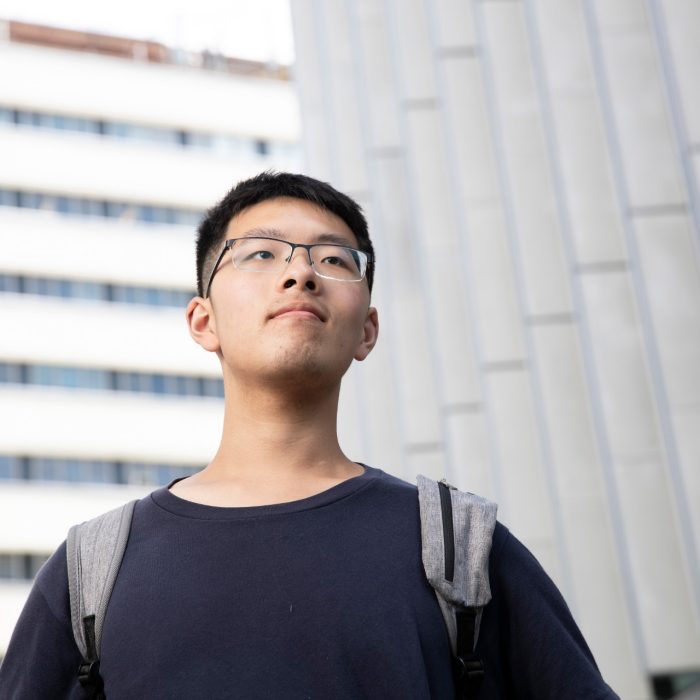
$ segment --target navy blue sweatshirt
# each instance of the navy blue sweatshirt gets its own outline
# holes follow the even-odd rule
[[[309,498],[285,504],[236,508],[204,506],[181,499],[163,487],[137,503],[128,545],[107,612],[103,636],[101,668],[107,700],[130,699],[361,699],[454,699],[449,640],[437,601],[422,568],[419,510],[416,487],[368,466],[365,473]],[[616,698],[601,678],[589,650],[557,589],[525,547],[498,523],[489,564],[493,597],[483,616],[478,650],[486,663],[486,677],[478,698]],[[0,672],[1,700],[83,698],[76,674],[80,659],[71,631],[65,552],[63,544],[41,570],[17,625]]]

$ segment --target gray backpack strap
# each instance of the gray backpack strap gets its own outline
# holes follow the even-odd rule
[[[423,563],[428,580],[434,589],[445,621],[455,661],[455,674],[467,698],[483,675],[483,664],[473,657],[478,637],[483,607],[491,600],[488,567],[493,534],[495,528],[497,508],[496,504],[470,493],[459,491],[444,481],[436,482],[420,474],[417,478],[421,523]]]
[[[81,684],[93,692],[93,697],[100,697],[101,681],[99,677],[99,661],[103,625],[108,604],[127,544],[136,500],[71,528],[67,538],[67,565],[72,626],[76,643],[86,663],[80,669]],[[95,690],[95,682],[100,686]]]

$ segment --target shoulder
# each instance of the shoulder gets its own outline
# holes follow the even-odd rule
[[[366,486],[372,486],[361,490],[377,502],[388,505],[394,503],[403,506],[410,504],[418,509],[418,489],[416,485],[376,468],[365,466],[366,472],[360,479],[366,480]]]
[[[489,653],[498,655],[505,681],[510,685],[514,697],[570,698],[617,698],[601,677],[593,656],[560,591],[528,548],[501,523],[497,523],[494,533],[489,568],[492,600],[485,610],[484,622],[485,644],[492,647]]]
[[[526,546],[506,527],[499,522],[495,528],[490,559],[489,572],[493,597],[499,599],[499,607],[507,609],[511,624],[533,624],[548,619],[556,618],[570,624],[577,637],[579,632],[575,626],[569,609],[562,595],[550,577],[539,562]]]
[[[520,600],[530,602],[536,598],[546,599],[548,605],[566,612],[570,616],[568,608],[560,592],[550,577],[536,558],[524,544],[505,526],[498,521],[494,532],[490,564],[490,572],[493,587],[513,602]]]
[[[64,541],[55,551],[38,572],[33,585],[35,593],[41,595],[50,611],[61,623],[70,622],[68,583],[66,560],[66,542]]]

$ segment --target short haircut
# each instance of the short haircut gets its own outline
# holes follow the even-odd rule
[[[307,201],[340,217],[356,237],[359,249],[367,253],[374,259],[374,250],[369,235],[367,221],[360,206],[350,197],[338,191],[329,184],[304,175],[283,172],[265,171],[235,185],[220,202],[207,211],[206,215],[198,227],[196,247],[197,285],[198,294],[203,297],[208,276],[224,241],[227,228],[232,219],[246,208],[267,200],[286,197]],[[372,291],[374,267],[373,263],[369,263],[366,272],[368,287]]]

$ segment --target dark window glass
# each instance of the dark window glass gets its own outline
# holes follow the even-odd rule
[[[152,380],[152,389],[154,393],[158,394],[162,394],[166,393],[166,378],[162,375],[153,375]]]
[[[17,384],[22,383],[22,370],[20,365],[12,363],[0,363],[0,383],[15,383]]]
[[[166,395],[223,397],[223,381],[219,379],[134,372],[117,372],[99,369],[41,365],[23,365],[12,363],[0,363],[0,383],[30,384],[42,386],[57,386],[71,389],[110,390]]]
[[[6,206],[19,207],[19,194],[17,191],[5,190],[0,190],[0,205]]]
[[[4,275],[0,275],[0,291],[5,292],[10,292],[17,293],[21,292],[22,287],[21,286],[20,276],[16,275],[2,274]]]
[[[0,455],[0,479],[22,479],[24,471],[21,458],[13,455]]]
[[[20,579],[24,578],[24,567],[21,555],[11,554],[0,554],[0,579]]]
[[[16,455],[0,454],[0,480],[19,479],[41,481],[83,483],[120,483],[150,485],[164,485],[177,478],[189,476],[200,470],[200,466],[175,465],[135,462],[116,462],[70,458],[64,459],[45,457],[35,457],[27,458]],[[39,566],[43,563],[43,557],[40,557]]]
[[[23,192],[18,192],[18,206],[25,208],[32,208],[37,209],[41,207],[42,199],[42,194]]]
[[[33,116],[31,112],[26,111],[22,110],[18,110],[16,114],[17,115],[16,120],[17,124],[25,125],[29,125],[29,126],[33,125]]]

